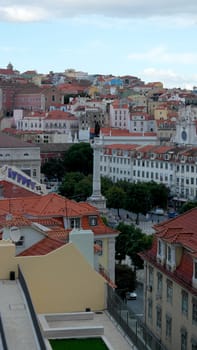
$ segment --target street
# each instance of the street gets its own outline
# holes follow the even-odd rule
[[[127,300],[127,305],[130,310],[136,314],[136,316],[143,317],[144,309],[144,295],[143,284],[139,283],[136,289],[137,296],[136,300]]]
[[[106,214],[109,226],[115,227],[117,226],[119,222],[123,222],[128,225],[132,224],[139,228],[145,233],[149,235],[149,234],[153,234],[155,232],[153,228],[154,225],[168,219],[167,215],[156,214],[150,213],[149,214],[145,216],[146,215],[139,214],[139,223],[137,226],[136,221],[136,214],[123,209],[119,209],[119,217],[117,209],[110,208],[109,210],[108,208],[107,214]]]

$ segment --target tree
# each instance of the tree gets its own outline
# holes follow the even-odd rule
[[[73,145],[65,152],[64,156],[63,163],[67,172],[80,172],[84,174],[84,175],[88,175],[93,173],[93,151],[89,143],[85,143],[81,142],[83,143],[78,143]]]
[[[197,207],[197,203],[195,200],[194,202],[189,201],[185,203],[184,203],[179,210],[180,215],[181,214],[196,207]]]
[[[129,266],[117,264],[115,268],[115,282],[117,286],[117,291],[121,298],[125,300],[125,296],[126,292],[135,290],[136,286],[136,272],[132,270]]]
[[[165,209],[167,208],[168,199],[170,191],[170,189],[163,184],[157,184],[156,182],[152,181],[153,182],[148,182],[147,185],[149,189],[151,197],[152,205],[154,207],[159,207]]]
[[[127,198],[126,205],[126,209],[135,213],[136,213],[136,224],[139,224],[139,215],[140,213],[145,215],[151,208],[151,201],[150,192],[148,187],[146,183],[142,183],[140,182],[136,184],[128,184]]]
[[[118,187],[118,186],[113,185],[113,186],[109,188],[105,195],[107,199],[107,206],[113,208],[117,209],[118,211],[118,215],[120,218],[119,210],[120,208],[124,208],[125,207],[125,203],[126,195],[123,189]]]
[[[135,267],[142,268],[143,264],[143,262],[138,253],[145,250],[150,248],[152,243],[153,236],[151,235],[147,235],[142,232],[141,229],[137,228],[133,225],[127,225],[123,223],[118,223],[120,224],[116,227],[119,232],[120,230],[120,235],[116,238],[115,251],[115,256],[117,260],[121,263],[121,260],[125,258],[127,254],[131,259]]]
[[[77,201],[86,201],[89,196],[90,198],[90,196],[92,192],[92,177],[93,176],[89,175],[80,180],[80,181],[76,183],[75,188],[74,195]]]
[[[79,172],[69,172],[71,173],[66,173],[59,188],[59,193],[64,196],[68,198],[72,198],[75,197],[75,190],[76,184],[85,178],[84,174],[83,174]]]
[[[61,159],[58,159],[54,158],[56,159],[51,159],[47,162],[44,163],[41,167],[41,173],[43,173],[49,180],[53,178],[58,178],[56,179],[61,180],[64,175],[65,171],[65,169],[63,163]]]
[[[101,193],[105,196],[106,196],[106,192],[108,191],[110,187],[114,186],[114,184],[112,180],[108,177],[101,177]]]

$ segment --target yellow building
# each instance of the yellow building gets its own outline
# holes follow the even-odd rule
[[[141,255],[145,263],[145,283],[144,288],[145,292],[144,313],[144,321],[147,327],[161,343],[165,345],[165,348],[169,350],[176,349],[196,349],[197,343],[197,247],[197,222],[196,218],[197,212],[197,208],[195,208],[175,218],[155,226],[156,232],[155,239],[151,249]],[[151,349],[152,337],[148,337],[147,344]]]
[[[87,307],[95,311],[105,309],[106,281],[88,262],[81,252],[71,243],[60,247],[47,254],[38,256],[15,256],[15,245],[10,241],[0,241],[0,280],[9,279],[11,271],[15,273],[15,277],[18,278],[18,266],[19,266],[25,278],[32,300],[36,313],[60,313],[85,311]],[[52,239],[50,244],[53,244]]]

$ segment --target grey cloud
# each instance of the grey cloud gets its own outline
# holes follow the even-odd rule
[[[0,3],[0,20],[15,21],[25,21],[44,20],[48,18],[53,18],[76,17],[87,15],[100,15],[109,17],[124,18],[144,18],[172,16],[194,15],[197,11],[197,0],[191,0],[187,1],[183,0],[117,0],[45,0],[40,1],[36,0],[32,1],[24,0],[2,0]]]

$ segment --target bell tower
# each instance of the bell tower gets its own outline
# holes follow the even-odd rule
[[[176,125],[176,134],[174,140],[175,143],[185,145],[197,145],[197,107],[190,105],[184,107],[179,110],[179,114]]]

